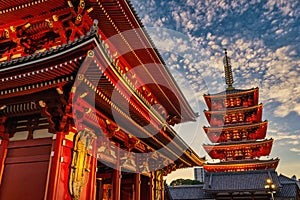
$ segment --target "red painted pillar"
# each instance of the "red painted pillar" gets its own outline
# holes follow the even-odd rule
[[[96,138],[93,142],[91,152],[92,155],[89,170],[90,168],[90,171],[88,175],[89,176],[88,183],[86,187],[86,193],[81,195],[81,199],[84,200],[95,200],[96,196],[96,177],[97,159],[96,155],[97,151],[97,140]]]
[[[5,126],[4,124],[6,120],[6,118],[1,118],[0,127],[0,159],[0,184],[1,186],[2,177],[4,168],[4,164],[6,157],[7,153],[7,149],[9,138],[9,134],[5,133]]]
[[[66,133],[62,132],[58,132],[54,138],[53,137],[52,149],[50,163],[51,166],[50,171],[50,178],[48,186],[48,193],[45,195],[49,198],[45,198],[48,200],[71,200],[71,198],[68,187],[69,175],[69,171],[70,171],[69,167],[71,162],[71,150],[73,146],[73,141],[70,140],[65,138]]]
[[[71,195],[69,186],[71,169],[70,168],[72,162],[73,154],[74,140],[74,135],[78,134],[74,128],[70,127],[70,131],[66,134],[63,132],[58,132],[55,139],[53,140],[52,151],[53,156],[50,161],[51,169],[50,180],[48,186],[47,199],[54,200],[70,200],[74,198]],[[96,153],[96,143],[95,141],[91,144],[92,148],[90,150],[91,155],[87,158],[88,160],[86,164],[89,170],[85,175],[87,179],[87,184],[82,186],[83,188],[80,194],[80,200],[95,200],[96,174],[96,168],[97,164]]]
[[[9,137],[7,136],[6,138],[6,135],[4,139],[3,137],[0,141],[0,186],[1,184],[2,178],[4,167],[5,167],[4,164],[7,153],[7,151],[8,139],[5,139]]]
[[[73,139],[74,141],[74,136],[77,132],[76,128],[69,126],[68,130],[64,132],[57,132],[55,136],[53,137],[52,148],[51,156],[49,166],[50,164],[50,175],[49,182],[47,186],[47,191],[45,195],[45,199],[50,200],[71,200],[72,198],[69,188],[70,168],[72,160],[72,151],[74,144]]]
[[[134,187],[135,191],[134,196],[134,200],[140,200],[140,194],[141,186],[140,188],[141,184],[141,178],[139,173],[135,173],[137,174],[134,174]]]
[[[115,149],[117,149],[117,150],[116,154],[117,158],[115,169],[113,171],[113,187],[112,191],[113,195],[113,200],[120,200],[121,186],[121,176],[120,159],[120,152],[119,147]]]
[[[121,186],[121,171],[119,170],[114,169],[113,174],[113,200],[120,200]]]
[[[97,178],[97,191],[96,200],[102,200],[103,198],[103,182],[102,178]]]

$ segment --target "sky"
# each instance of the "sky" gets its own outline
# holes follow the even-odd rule
[[[205,156],[206,152],[202,148],[202,143],[210,143],[201,127],[209,125],[202,111],[206,108],[202,94],[222,92],[225,88],[225,84],[222,59],[224,55],[223,49],[228,48],[228,55],[231,59],[234,79],[234,87],[238,89],[260,88],[259,101],[264,104],[263,119],[269,121],[267,137],[275,139],[269,158],[281,158],[276,171],[290,177],[295,174],[300,179],[300,78],[300,2],[296,0],[242,0],[236,1],[223,0],[130,0],[150,36],[164,59],[170,71],[194,110],[200,114],[196,122],[183,124],[175,127],[179,134],[199,156]],[[171,173],[167,178],[167,182],[177,178],[193,178],[193,169],[184,169]]]

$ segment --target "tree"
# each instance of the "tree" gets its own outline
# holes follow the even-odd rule
[[[175,179],[177,180],[173,180],[170,184],[170,186],[186,185],[192,185],[201,184],[201,182],[197,180],[185,179]]]

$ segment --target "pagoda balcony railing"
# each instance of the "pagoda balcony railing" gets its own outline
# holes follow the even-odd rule
[[[204,111],[205,115],[211,126],[215,126],[234,125],[242,125],[245,123],[254,124],[252,123],[257,123],[262,121],[262,105],[261,105],[253,107],[244,109],[216,111]]]
[[[262,156],[268,156],[270,153],[272,146],[273,142],[273,138],[268,140],[257,141],[238,142],[225,143],[213,144],[209,144],[203,145],[205,151],[209,154],[211,158],[215,159],[226,160],[242,160],[246,158],[252,158],[250,159],[258,158]]]
[[[251,133],[246,133],[244,136],[244,134],[242,135],[240,134],[236,136],[237,135],[230,134],[229,136],[227,135],[223,135],[219,136],[215,135],[211,136],[208,136],[211,141],[211,142],[216,143],[232,142],[243,141],[249,141],[258,139],[262,139],[265,137],[261,136],[261,137],[255,135],[253,137]],[[252,138],[255,137],[254,139]]]
[[[224,103],[220,104],[216,104],[212,102],[211,109],[212,110],[217,110],[232,109],[247,108],[252,107],[258,104],[254,104],[253,100],[251,101],[243,102],[240,100],[226,100],[228,101],[224,101]]]
[[[204,95],[205,100],[208,107],[212,110],[219,110],[231,108],[244,108],[253,106],[258,104],[258,88],[255,88],[257,89],[246,91],[240,92],[232,94],[223,94],[215,96],[215,95],[212,96],[208,95]]]
[[[263,106],[263,104],[257,104],[259,105],[254,105],[250,107],[246,107],[240,106],[242,107],[225,108],[220,110],[204,110],[204,113],[207,114],[211,114],[218,115],[223,114],[223,116],[226,112],[227,114],[232,113],[247,113],[251,112],[251,113],[257,110],[261,110]]]
[[[227,123],[229,124],[223,123],[219,123],[215,125],[211,124],[212,126],[212,127],[216,128],[220,128],[224,127],[225,128],[235,126],[247,125],[251,125],[255,123],[256,122],[251,121],[253,122],[249,121],[244,121],[242,122],[238,122],[233,124]]]

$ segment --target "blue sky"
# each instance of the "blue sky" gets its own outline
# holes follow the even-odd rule
[[[281,0],[241,0],[237,1],[223,0],[137,0],[130,0],[173,75],[193,107],[194,111],[200,114],[197,123],[186,124],[176,128],[180,134],[201,157],[205,155],[201,144],[209,142],[202,129],[203,125],[208,125],[202,111],[206,108],[202,98],[203,94],[224,91],[225,85],[222,60],[224,47],[228,49],[228,54],[232,60],[235,87],[241,89],[260,87],[260,100],[264,105],[264,112],[263,117],[269,121],[267,136],[275,139],[272,152],[270,157],[279,157],[281,160],[277,172],[290,176],[296,174],[300,179],[300,82],[299,78],[300,70],[300,2],[296,0],[285,1]],[[168,181],[178,177],[193,178],[193,170],[179,170],[168,177]]]

